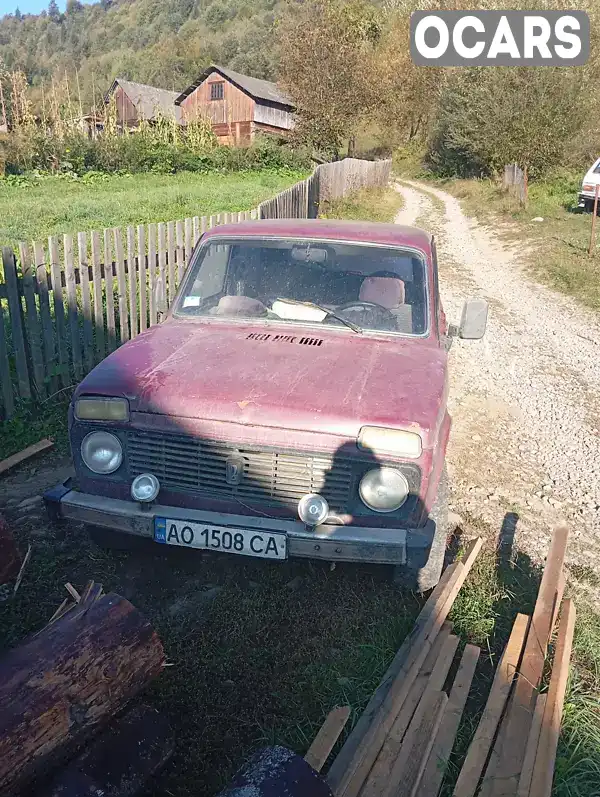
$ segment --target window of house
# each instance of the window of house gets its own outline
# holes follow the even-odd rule
[[[224,96],[224,82],[212,82],[211,85],[211,91],[210,100],[222,100]]]

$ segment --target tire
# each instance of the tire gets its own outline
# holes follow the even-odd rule
[[[140,537],[111,529],[98,526],[88,526],[88,532],[92,541],[99,547],[111,550],[124,551],[140,550],[148,546],[150,541],[148,538]]]
[[[449,526],[448,515],[449,491],[449,482],[446,465],[444,465],[438,487],[436,499],[430,513],[430,518],[435,524],[435,530],[432,545],[428,548],[407,549],[407,565],[394,567],[394,582],[399,586],[419,592],[425,592],[436,586],[440,579],[443,569],[447,545],[447,538]]]

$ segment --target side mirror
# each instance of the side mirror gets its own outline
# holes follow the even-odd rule
[[[488,303],[480,299],[469,299],[464,303],[460,324],[458,330],[459,337],[463,339],[474,340],[478,340],[484,337],[486,329],[488,313]]]
[[[165,285],[161,276],[159,276],[154,288],[154,298],[156,310],[160,320],[163,320],[164,316],[168,313],[168,304]]]

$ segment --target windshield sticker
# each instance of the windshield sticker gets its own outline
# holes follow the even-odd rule
[[[201,297],[197,296],[185,296],[183,303],[183,307],[197,307],[200,305]]]

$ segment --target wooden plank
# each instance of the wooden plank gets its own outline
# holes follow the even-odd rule
[[[504,711],[521,657],[529,624],[529,617],[523,614],[518,614],[514,622],[509,640],[497,667],[491,689],[482,715],[474,736],[471,742],[453,792],[454,797],[474,797],[501,718]]]
[[[11,375],[7,344],[5,332],[5,315],[1,298],[0,300],[0,389],[2,396],[5,417],[8,418],[12,417],[15,408]]]
[[[158,224],[158,282],[162,284],[162,290],[166,296],[167,272],[167,262],[166,225],[162,222]],[[157,317],[158,315],[158,308],[156,308]]]
[[[518,797],[529,797],[531,786],[533,773],[538,747],[547,697],[546,693],[538,695],[536,702],[535,710],[527,743],[522,771],[520,776],[518,788]]]
[[[127,231],[127,274],[129,285],[129,323],[130,337],[133,338],[138,334],[138,317],[137,294],[137,269],[135,247],[135,230],[133,226],[128,226]]]
[[[94,366],[93,333],[89,273],[87,237],[86,232],[79,232],[77,237],[78,243],[78,259],[80,279],[83,328],[83,365],[85,372],[89,372]]]
[[[338,789],[345,772],[356,752],[360,743],[383,704],[384,700],[403,665],[410,645],[410,640],[429,619],[440,594],[445,587],[453,573],[453,565],[442,574],[441,579],[420,613],[410,634],[405,639],[402,645],[396,654],[377,689],[371,697],[366,707],[330,768],[327,777],[329,783],[334,793]],[[438,643],[437,638],[421,669],[427,667],[434,649]],[[424,683],[423,688],[417,696],[413,708],[413,712],[424,690]],[[443,634],[448,635],[447,628],[449,624],[444,625],[438,636]],[[434,661],[426,672],[430,674]],[[414,686],[411,690],[414,700]]]
[[[4,474],[21,463],[46,450],[53,447],[54,443],[51,439],[41,439],[38,443],[34,444],[11,456],[1,461],[0,462],[0,475]]]
[[[193,216],[193,245],[195,246],[201,235],[200,228],[200,218],[197,216]]]
[[[69,326],[72,358],[74,375],[78,381],[82,378],[83,372],[80,339],[77,301],[77,297],[74,264],[73,237],[65,234],[63,237],[67,302],[67,311]]]
[[[193,248],[192,238],[193,240],[192,222],[192,218],[185,218],[185,253],[183,270],[180,276],[180,281],[187,268],[190,261]]]
[[[48,276],[44,246],[40,243],[34,242],[33,246],[39,301],[39,310],[42,333],[42,342],[47,379],[51,393],[56,392],[57,388],[56,363],[56,353],[54,341],[54,332],[50,309],[48,283]]]
[[[148,324],[148,291],[146,249],[145,225],[138,225],[137,229],[138,247],[139,279],[139,326],[140,332],[146,331]]]
[[[438,732],[415,797],[436,797],[441,787],[466,703],[481,651],[478,647],[468,644],[465,648],[450,693]]]
[[[200,235],[203,235],[206,231],[208,227],[208,220],[206,216],[202,216],[200,220]]]
[[[168,289],[167,293],[169,306],[170,306],[174,297],[175,293],[176,271],[175,266],[175,222],[167,222],[167,256],[168,278]]]
[[[566,578],[564,568],[563,568],[560,573],[555,597],[553,614],[551,624],[550,635],[552,635],[557,623],[558,618],[566,584]]]
[[[155,297],[155,293],[157,273],[157,225],[153,223],[148,225],[148,252],[149,294],[149,325],[151,326],[157,323],[157,317]]]
[[[217,226],[218,222],[218,216],[214,215],[209,216],[208,226],[209,224],[209,229],[211,229],[216,226]]]
[[[14,357],[19,393],[23,399],[31,399],[31,390],[24,334],[23,329],[22,306],[18,288],[16,263],[12,247],[2,247],[2,259],[8,299],[8,315],[11,331]]]
[[[560,525],[554,531],[532,619],[528,633],[519,674],[505,720],[506,728],[499,746],[495,766],[499,776],[493,779],[491,794],[495,797],[512,797],[516,795],[537,696],[537,689],[541,681],[557,591],[563,566],[568,537],[568,528]]]
[[[127,287],[125,271],[124,254],[122,236],[120,228],[113,228],[115,260],[117,275],[119,319],[120,341],[121,345],[129,339],[128,311],[127,296]]]
[[[176,256],[175,261],[177,269],[176,285],[179,286],[182,277],[185,270],[185,260],[184,237],[184,229],[182,221],[178,220],[176,223]]]
[[[447,634],[428,674],[424,664],[388,735],[360,793],[362,797],[378,797],[385,792],[386,786],[390,781],[391,774],[403,743],[403,739],[411,722],[413,715],[422,703],[427,701],[431,692],[437,692],[441,690],[447,677],[459,643],[459,637]],[[424,680],[422,695],[415,708],[410,696],[416,694]],[[441,631],[430,651],[429,657],[436,646],[442,633]]]
[[[54,322],[56,333],[57,352],[59,379],[62,387],[68,387],[69,381],[68,356],[66,342],[66,327],[63,292],[62,286],[58,239],[55,235],[48,238],[52,288],[54,316]]]
[[[40,321],[38,316],[35,292],[35,276],[32,261],[30,247],[22,241],[19,245],[19,252],[22,275],[22,283],[25,302],[26,338],[29,348],[33,373],[34,385],[36,395],[42,398],[46,395],[45,382],[45,371],[40,329]]]
[[[572,599],[566,599],[562,607],[557,642],[550,681],[532,779],[530,797],[551,797],[556,757],[569,672],[576,615],[575,605]]]
[[[415,627],[403,644],[402,665],[364,735],[358,743],[354,754],[344,767],[340,766],[332,767],[328,775],[328,781],[335,794],[356,797],[382,747],[384,742],[429,651],[435,637],[445,621],[457,595],[472,566],[483,544],[483,540],[479,538],[469,545],[462,560],[448,567],[451,574],[441,581],[431,595],[421,613],[426,618],[419,623],[420,614]]]
[[[116,349],[116,338],[115,309],[114,294],[114,279],[112,259],[111,230],[107,228],[103,230],[104,246],[105,289],[106,303],[107,350],[109,354]]]
[[[95,362],[100,362],[105,356],[105,341],[104,318],[103,293],[101,266],[101,259],[100,236],[98,231],[91,231],[91,250],[92,270],[94,313],[94,319],[96,346],[96,355]]]
[[[308,764],[318,772],[322,769],[345,726],[350,714],[351,710],[350,706],[335,707],[328,715],[304,757]]]
[[[407,732],[399,755],[395,762],[387,789],[383,793],[383,797],[413,797],[417,789],[439,729],[448,700],[446,693],[439,691],[431,691],[419,705]]]

